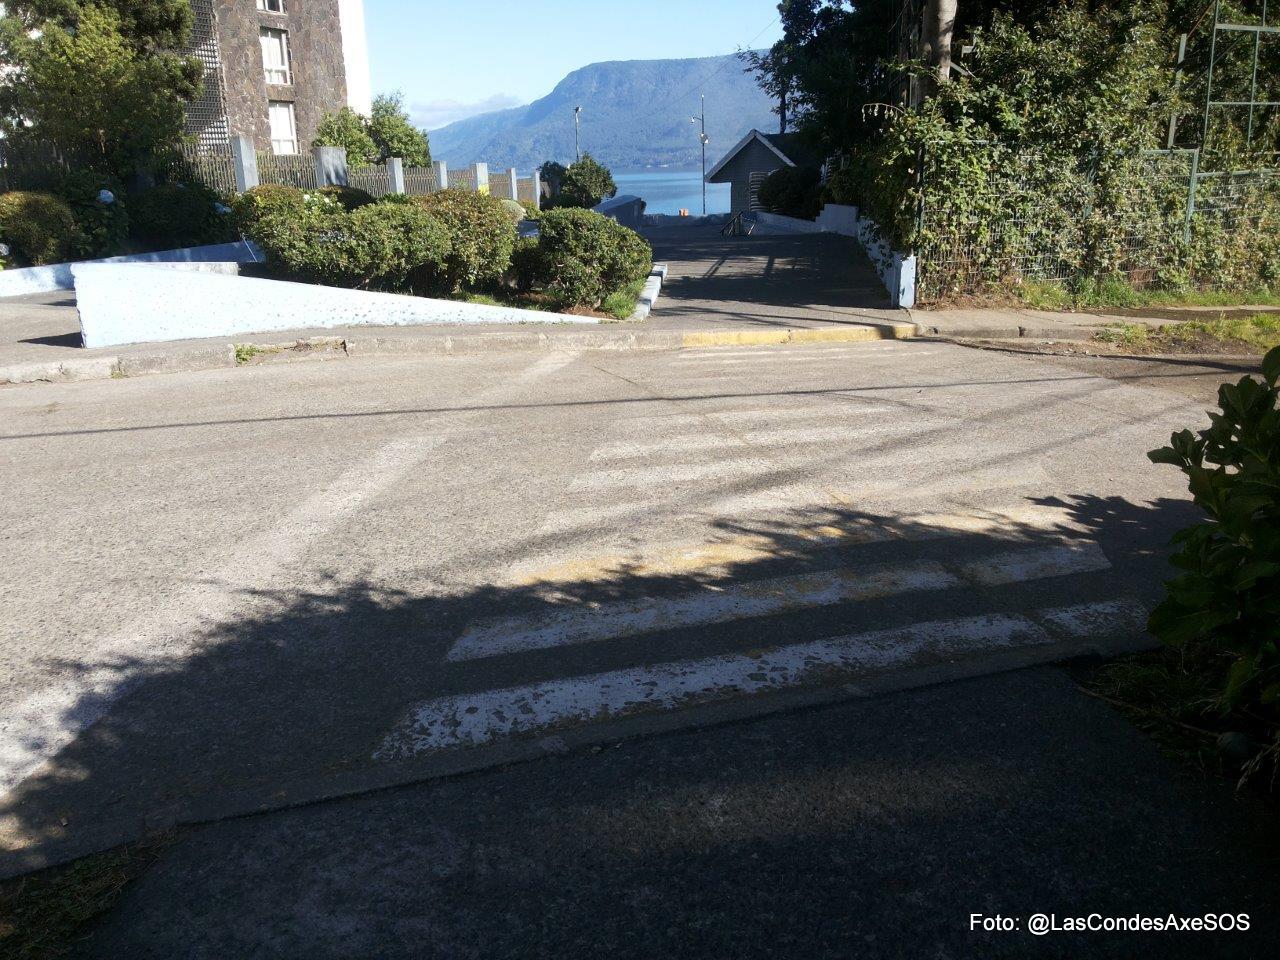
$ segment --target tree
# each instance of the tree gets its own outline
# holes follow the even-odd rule
[[[924,12],[923,35],[924,40],[922,54],[925,63],[933,70],[936,84],[946,84],[950,79],[952,52],[952,37],[955,26],[957,7],[957,0],[926,0]]]
[[[311,146],[328,146],[345,148],[348,165],[362,168],[379,160],[378,148],[369,132],[367,119],[348,106],[337,111],[326,114],[317,126],[316,133]]]
[[[177,144],[182,138],[185,102],[198,93],[202,71],[199,62],[161,49],[162,45],[180,39],[189,25],[168,3],[120,3],[131,15],[124,19],[113,7],[46,2],[12,5],[0,25],[0,54],[11,67],[0,80],[0,125],[8,139],[47,144],[72,163],[126,178],[159,150]]]
[[[598,162],[588,153],[583,153],[582,158],[569,166],[562,177],[560,192],[556,200],[559,206],[591,208],[600,203],[602,199],[615,196],[617,189],[609,170]]]
[[[413,127],[403,107],[403,94],[396,92],[377,96],[373,102],[368,131],[378,150],[380,160],[384,162],[391,157],[399,157],[409,166],[428,166],[432,163],[427,132]]]

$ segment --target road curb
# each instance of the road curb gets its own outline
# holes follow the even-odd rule
[[[557,350],[660,351],[727,346],[775,346],[812,343],[851,343],[915,337],[919,328],[913,323],[888,323],[871,326],[788,328],[766,330],[574,329],[561,331],[473,332],[435,336],[400,336],[380,331],[348,336],[321,336],[283,341],[223,341],[146,354],[118,354],[0,366],[0,384],[56,383],[121,378],[309,360],[329,360],[366,356],[460,356],[507,352],[543,352]]]

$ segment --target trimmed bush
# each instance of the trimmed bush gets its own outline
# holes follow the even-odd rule
[[[811,220],[816,218],[821,209],[820,172],[810,168],[783,167],[770,174],[760,186],[758,196],[759,203],[770,212],[798,218]]]
[[[519,223],[526,218],[524,207],[518,202],[505,197],[501,202],[504,209],[514,224],[518,227]]]
[[[539,239],[532,237],[518,237],[513,250],[509,274],[511,282],[517,290],[522,293],[530,291],[543,275]]]
[[[76,221],[77,231],[70,253],[75,259],[90,259],[121,254],[126,250],[129,232],[129,219],[128,206],[121,184],[113,178],[89,171],[66,173],[59,181],[56,192],[68,204]]]
[[[319,189],[319,193],[336,199],[347,211],[353,211],[363,206],[376,202],[376,198],[368,192],[361,188],[349,186],[335,185],[328,185]]]
[[[564,208],[544,212],[539,222],[540,231],[537,272],[544,291],[561,308],[579,307],[596,308],[611,294],[644,278],[652,267],[652,251],[647,241],[633,231],[598,213],[577,208]]]
[[[490,196],[456,190],[446,190],[414,199],[418,205],[439,219],[449,233],[450,253],[442,264],[425,269],[415,277],[415,286],[446,294],[454,294],[462,290],[490,287],[500,281],[510,265],[512,252],[516,238],[516,229],[501,200]]]
[[[533,200],[520,200],[519,202],[524,212],[524,219],[537,220],[541,214],[541,209]]]
[[[76,223],[70,207],[63,201],[52,194],[26,191],[14,191],[0,195],[0,237],[10,248],[10,255],[20,262],[36,265],[59,262],[67,259],[76,235]]]
[[[438,269],[449,253],[449,237],[446,228],[428,212],[416,206],[403,204],[369,204],[349,213],[335,200],[317,197],[304,203],[301,209],[283,209],[261,216],[254,224],[250,237],[264,249],[273,272],[290,278],[328,285],[394,291],[408,291],[411,277],[418,271]]]
[[[199,184],[165,184],[135,195],[131,203],[130,218],[132,235],[146,244],[160,248],[184,247],[225,241],[231,237],[231,221],[222,197],[217,193]]]
[[[305,204],[304,191],[289,186],[269,184],[256,186],[236,197],[232,204],[233,225],[236,232],[248,236],[252,236],[259,220],[272,214],[288,212],[301,213]]]

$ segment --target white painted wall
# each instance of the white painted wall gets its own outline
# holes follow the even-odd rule
[[[372,87],[363,0],[339,0],[340,25],[347,91],[347,105],[367,117],[372,111]]]

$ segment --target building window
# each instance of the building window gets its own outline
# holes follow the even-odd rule
[[[269,121],[272,152],[277,155],[290,155],[298,153],[298,145],[294,107],[293,102],[281,101],[270,101],[269,106]]]
[[[279,14],[283,14],[286,12],[284,6],[284,0],[257,0],[257,9],[260,11]]]
[[[266,81],[270,84],[287,85],[291,83],[289,64],[288,36],[286,31],[277,29],[262,27],[260,31],[260,41]]]

